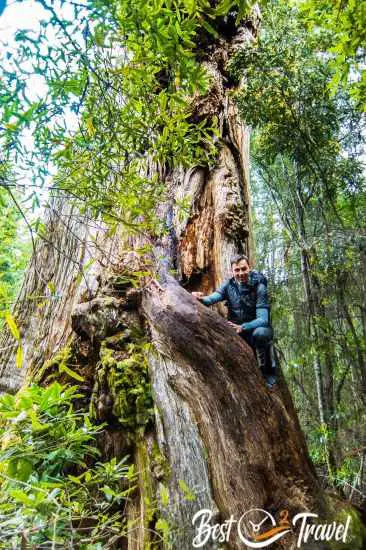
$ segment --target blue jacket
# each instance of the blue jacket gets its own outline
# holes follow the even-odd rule
[[[269,326],[269,304],[267,286],[267,280],[265,276],[259,272],[252,270],[249,274],[248,282],[240,285],[236,282],[235,278],[228,279],[212,294],[203,298],[202,301],[205,305],[209,306],[221,301],[225,300],[228,308],[228,319],[236,324],[241,325],[245,331],[254,329],[260,327],[265,327]]]

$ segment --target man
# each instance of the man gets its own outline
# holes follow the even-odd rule
[[[236,331],[256,352],[259,365],[269,387],[276,383],[275,365],[271,348],[273,331],[270,325],[269,306],[267,287],[267,280],[263,274],[250,269],[248,258],[244,255],[237,255],[231,259],[232,278],[226,281],[213,293],[205,297],[202,292],[192,292],[193,296],[200,300],[205,305],[210,306],[225,299],[228,310],[228,322]]]

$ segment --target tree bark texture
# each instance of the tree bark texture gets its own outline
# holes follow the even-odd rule
[[[164,376],[175,393],[180,396],[193,417],[206,453],[214,499],[222,517],[226,519],[232,515],[238,518],[250,508],[264,508],[277,516],[282,509],[287,509],[291,515],[305,509],[322,510],[321,495],[313,468],[308,459],[305,444],[293,410],[285,408],[286,398],[282,398],[281,393],[268,391],[250,348],[217,313],[210,311],[193,298],[172,279],[163,287],[153,284],[145,290],[143,309],[150,325],[158,356],[153,361],[153,382],[159,409],[168,416],[171,411],[171,401],[166,399],[167,394],[161,391],[159,377]],[[167,427],[165,450],[169,455],[180,446],[180,456],[184,457],[185,443],[178,426],[172,421]],[[201,492],[206,478],[197,466],[196,472],[187,472],[191,487]],[[187,509],[186,525],[192,517],[191,507],[182,500],[179,509],[180,516]],[[242,548],[244,544],[233,536],[231,548]],[[178,547],[187,549],[178,538]],[[192,529],[187,529],[186,533],[193,537]],[[179,494],[178,486],[172,493]],[[177,481],[172,477],[171,485]],[[196,511],[202,507],[195,505]]]
[[[0,347],[2,351],[0,358],[0,391],[15,392],[21,387],[27,372],[39,369],[46,360],[64,346],[71,332],[70,316],[73,305],[79,301],[83,293],[91,291],[92,279],[88,282],[84,269],[86,262],[98,254],[90,239],[93,232],[80,214],[79,209],[61,197],[54,200],[47,214],[45,236],[37,242],[19,295],[13,313],[22,336],[22,344],[24,352],[24,360],[22,369],[15,366],[15,352],[16,342],[8,329],[4,330],[0,338]]]

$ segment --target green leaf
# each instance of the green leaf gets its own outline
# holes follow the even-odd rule
[[[161,518],[159,518],[156,523],[155,526],[155,528],[163,533],[164,540],[167,540],[169,536],[170,528],[168,523],[165,519]]]
[[[96,132],[95,126],[94,126],[92,117],[88,117],[86,120],[86,124],[89,136],[94,136]]]
[[[184,0],[184,5],[187,11],[187,13],[191,15],[192,14],[196,11],[196,0]]]
[[[52,295],[55,295],[56,293],[56,288],[53,282],[51,281],[50,280],[47,284],[47,286],[49,289]]]
[[[69,480],[79,485],[81,484],[81,479],[79,479],[83,477],[83,475],[79,476],[80,477],[73,476],[69,474],[68,477]]]
[[[76,380],[80,381],[80,382],[84,381],[84,377],[83,377],[65,365],[64,364],[60,364],[59,367],[59,371],[67,373],[68,375]]]
[[[179,478],[178,483],[180,488],[184,494],[184,498],[189,501],[193,501],[196,500],[196,496],[190,489],[184,480],[180,479]]]
[[[29,417],[31,418],[32,428],[35,432],[38,432],[47,430],[49,426],[49,424],[40,422],[34,409],[29,412]]]
[[[110,501],[116,496],[116,495],[115,491],[110,488],[110,487],[105,485],[105,486],[102,487],[102,490],[105,495],[107,500]]]
[[[13,462],[16,462],[15,470],[16,474],[16,478],[22,481],[27,481],[29,478],[33,470],[33,464],[28,460],[23,458]]]
[[[19,489],[11,489],[10,488],[9,493],[16,501],[21,503],[28,507],[34,508],[35,504],[35,499],[30,498],[25,492]]]
[[[6,312],[5,315],[5,319],[7,323],[11,333],[16,340],[20,342],[21,336],[20,338],[20,333],[14,318],[10,312]]]
[[[16,356],[16,367],[20,369],[22,368],[23,364],[23,348],[21,344],[19,344],[17,349]]]
[[[160,487],[159,493],[160,491],[161,504],[166,507],[167,506],[169,505],[169,492],[166,486],[162,485]]]
[[[222,0],[218,5],[215,10],[215,15],[218,16],[222,16],[227,14],[232,6],[236,3],[235,0]]]
[[[218,32],[209,24],[207,20],[203,19],[202,19],[201,23],[204,28],[213,36],[215,37],[213,38],[218,38]]]

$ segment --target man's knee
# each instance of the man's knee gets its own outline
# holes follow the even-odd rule
[[[253,332],[252,336],[255,347],[263,347],[269,344],[272,340],[273,336],[273,332],[272,328],[268,327],[257,327]]]

